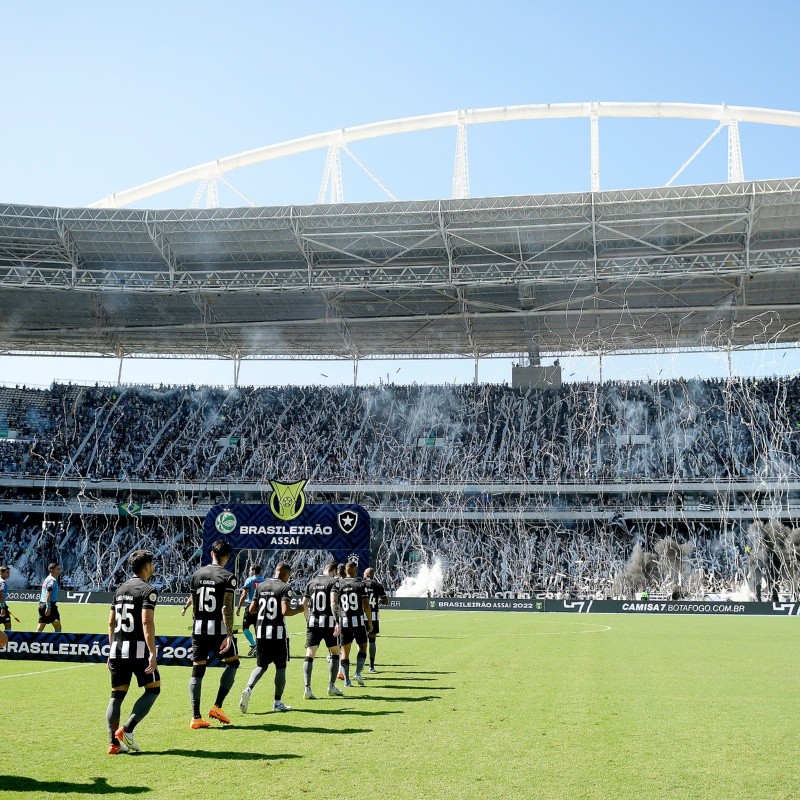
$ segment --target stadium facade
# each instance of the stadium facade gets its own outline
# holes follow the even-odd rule
[[[117,208],[125,193],[79,209],[6,205],[0,208],[0,350],[6,353],[221,357],[235,362],[254,357],[360,359],[374,357],[521,357],[535,364],[544,355],[733,348],[796,343],[800,311],[800,179],[743,182],[737,121],[798,125],[792,112],[672,104],[579,104],[488,109],[350,129],[294,143],[295,148],[328,147],[327,177],[346,142],[404,130],[459,126],[454,200],[157,211]],[[741,578],[747,567],[737,553],[751,523],[793,525],[800,494],[794,426],[800,424],[794,387],[780,382],[758,386],[729,382],[721,395],[714,386],[638,387],[621,392],[588,385],[583,409],[553,388],[526,393],[523,418],[507,417],[504,425],[533,426],[549,414],[558,420],[515,462],[492,418],[477,425],[490,432],[479,470],[457,472],[454,452],[470,448],[445,423],[427,420],[405,442],[412,468],[325,472],[308,452],[294,469],[309,477],[316,499],[363,503],[376,521],[376,551],[389,539],[397,552],[385,554],[383,566],[401,575],[406,562],[431,556],[453,530],[501,531],[493,555],[505,552],[504,534],[524,557],[526,529],[633,538],[679,530],[683,538],[710,531]],[[16,541],[17,561],[29,567],[89,540],[101,550],[108,535],[120,546],[81,579],[88,584],[111,579],[123,561],[122,544],[156,535],[167,520],[173,561],[189,557],[194,526],[214,503],[264,500],[271,474],[252,469],[252,460],[223,472],[237,446],[252,447],[253,433],[232,428],[237,399],[207,399],[201,386],[153,393],[183,392],[171,418],[157,416],[150,444],[131,452],[123,465],[103,453],[119,431],[138,422],[147,387],[112,390],[54,386],[50,391],[0,390],[0,446],[5,465],[0,481],[2,519],[24,542]],[[592,123],[592,192],[532,196],[467,198],[465,124],[584,115]],[[729,180],[726,184],[598,191],[597,121],[600,116],[669,116],[717,120],[729,129]],[[178,458],[156,461],[176,417],[194,439]],[[217,172],[284,152],[277,146],[215,162]],[[460,412],[479,419],[489,405],[517,402],[476,396]],[[587,576],[561,573],[559,587],[587,591]],[[549,472],[530,466],[539,446],[547,455]],[[550,577],[569,566],[557,552],[549,562]],[[748,399],[760,404],[760,418],[745,420]],[[701,426],[697,412],[711,420],[730,417],[726,424]],[[567,545],[540,537],[538,547],[564,549]],[[729,441],[712,455],[710,444],[718,434]],[[184,182],[190,170],[162,180]],[[564,409],[582,418],[577,429]],[[507,577],[480,591],[508,585]],[[348,446],[332,440],[328,452]],[[153,187],[128,192],[134,199]]]

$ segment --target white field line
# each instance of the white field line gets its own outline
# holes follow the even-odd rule
[[[21,677],[34,676],[42,674],[75,669],[83,667],[96,665],[96,662],[89,662],[87,663],[75,664],[68,666],[21,673],[17,673],[8,675],[0,675],[0,679],[4,679]]]

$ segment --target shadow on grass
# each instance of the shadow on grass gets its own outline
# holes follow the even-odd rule
[[[425,671],[419,670],[378,670],[377,674],[379,675],[383,673],[392,674],[424,675],[448,675],[455,673],[452,671],[441,671],[429,670]]]
[[[301,758],[301,755],[288,753],[271,754],[237,751],[205,750],[191,749],[179,749],[175,748],[138,754],[137,759],[147,755],[171,755],[185,757],[230,760],[257,761],[275,761]]]
[[[106,794],[139,794],[152,791],[150,787],[144,786],[118,786],[110,785],[105,777],[92,778],[92,783],[78,783],[58,780],[50,781],[20,776],[0,775],[0,786],[5,791],[50,793],[57,794],[67,794],[71,793],[83,795]]]
[[[396,691],[425,691],[455,690],[456,687],[435,685],[414,686],[403,683],[395,683],[383,681],[370,681],[366,689],[378,688]]]
[[[350,735],[355,734],[365,734],[372,733],[374,729],[358,728],[330,728],[307,726],[298,726],[266,723],[260,725],[248,726],[248,730],[262,730],[271,732],[296,733],[333,734],[339,735],[344,734]]]
[[[318,715],[333,715],[337,716],[344,715],[353,715],[369,717],[372,716],[381,716],[399,714],[405,713],[398,710],[365,711],[343,707],[338,708],[332,707],[324,709],[295,709],[296,712]]]
[[[365,694],[358,696],[348,696],[348,701],[369,701],[400,702],[408,703],[417,702],[422,702],[443,699],[437,695],[428,695],[412,697],[410,696],[389,696],[370,694]]]
[[[434,682],[440,679],[439,678],[433,677],[419,677],[412,674],[402,677],[390,677],[388,673],[384,674],[378,673],[373,673],[366,679],[371,683],[375,681],[402,683],[406,685],[410,682]]]

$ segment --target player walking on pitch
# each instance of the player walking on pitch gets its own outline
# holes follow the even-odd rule
[[[129,558],[129,566],[134,576],[119,587],[115,593],[109,616],[109,634],[110,652],[107,664],[111,678],[111,697],[106,714],[109,738],[108,755],[130,752],[141,752],[134,736],[134,729],[152,708],[160,692],[160,678],[157,666],[154,614],[158,593],[148,582],[154,574],[153,554],[146,550],[137,550]],[[133,676],[137,678],[138,685],[144,689],[143,694],[136,700],[128,720],[120,727],[120,712]]]
[[[36,631],[42,632],[46,624],[52,624],[56,633],[62,630],[60,615],[57,603],[59,587],[58,578],[61,573],[61,567],[56,563],[50,563],[48,567],[48,577],[43,581],[41,591],[39,606],[39,616]]]
[[[251,613],[256,614],[257,665],[252,671],[247,684],[241,695],[239,706],[241,713],[247,713],[252,690],[265,673],[270,663],[275,665],[275,689],[273,711],[288,711],[292,709],[281,701],[286,682],[286,666],[290,658],[288,633],[285,624],[285,617],[304,612],[305,602],[292,609],[291,600],[294,595],[288,583],[291,573],[291,566],[284,561],[277,564],[274,577],[259,584],[256,595],[249,608]]]
[[[346,566],[346,577],[339,581],[339,609],[340,644],[342,649],[341,673],[344,677],[345,687],[352,687],[349,672],[350,664],[349,655],[353,640],[359,645],[354,680],[362,686],[364,685],[362,670],[366,661],[368,634],[372,628],[371,611],[364,582],[357,574],[358,564],[350,560]]]
[[[234,617],[233,604],[236,581],[235,576],[225,568],[232,554],[231,545],[223,540],[217,540],[211,547],[212,563],[197,570],[193,575],[190,583],[193,612],[192,639],[192,676],[189,684],[192,713],[191,729],[209,728],[210,724],[200,713],[202,682],[207,667],[209,652],[219,653],[224,666],[215,702],[208,715],[224,724],[230,724],[230,720],[221,708],[234,683],[239,660],[235,641],[232,634]]]
[[[367,597],[372,613],[372,628],[369,632],[368,642],[369,664],[369,672],[372,673],[376,672],[375,668],[376,648],[376,639],[380,632],[379,613],[379,605],[388,605],[389,601],[386,591],[383,585],[374,579],[374,569],[370,567],[364,570],[364,582],[367,592]]]
[[[342,695],[341,690],[335,685],[340,663],[338,640],[339,631],[338,622],[339,612],[338,589],[338,579],[336,575],[336,563],[330,562],[324,566],[323,574],[311,579],[305,593],[305,611],[307,624],[306,643],[306,653],[303,667],[304,681],[304,699],[316,699],[312,690],[311,681],[315,656],[319,645],[324,641],[330,653],[328,695]]]

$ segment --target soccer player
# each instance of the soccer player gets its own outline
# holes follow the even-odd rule
[[[12,619],[10,610],[7,604],[6,595],[6,581],[10,575],[10,566],[3,564],[0,568],[0,625],[2,625],[6,632],[12,631]]]
[[[389,601],[387,594],[383,585],[374,579],[374,569],[370,567],[364,570],[364,582],[367,592],[368,601],[372,612],[372,628],[369,634],[368,640],[369,654],[369,672],[372,673],[376,672],[375,668],[376,646],[376,638],[379,633],[379,605],[388,605]]]
[[[221,708],[234,683],[239,661],[236,643],[232,635],[234,618],[233,602],[236,585],[235,576],[225,568],[232,554],[230,543],[219,539],[213,543],[211,550],[212,563],[197,570],[192,576],[190,584],[193,613],[192,638],[192,674],[189,685],[192,710],[191,729],[210,728],[210,723],[200,714],[202,683],[210,652],[219,653],[224,665],[215,702],[208,715],[224,725],[230,724],[230,720]]]
[[[160,677],[157,667],[154,614],[158,593],[148,582],[154,574],[153,555],[149,550],[137,550],[130,555],[128,562],[134,577],[122,584],[115,592],[109,616],[109,634],[110,652],[107,664],[111,678],[111,697],[106,715],[109,738],[108,755],[131,752],[141,752],[134,736],[134,729],[152,708],[160,692]],[[120,727],[120,710],[134,675],[144,692],[136,701],[126,723]]]
[[[250,575],[245,581],[241,589],[236,612],[237,616],[240,615],[243,604],[247,603],[242,624],[242,631],[251,646],[247,656],[251,657],[256,655],[256,642],[254,637],[250,630],[251,625],[255,623],[255,616],[250,613],[249,607],[255,596],[256,588],[263,580],[261,576],[262,570],[261,565],[253,565],[250,569]]]
[[[358,650],[354,680],[364,687],[362,670],[367,658],[367,650],[368,634],[372,628],[371,611],[364,582],[357,574],[358,564],[352,560],[346,563],[346,577],[339,580],[339,610],[340,645],[342,649],[341,668],[340,673],[343,677],[345,687],[352,687],[349,672],[350,665],[349,656],[353,640],[358,644]]]
[[[314,660],[319,644],[324,641],[330,653],[328,695],[343,695],[341,691],[335,684],[340,664],[338,641],[339,630],[338,623],[339,612],[338,593],[338,579],[336,575],[336,563],[330,562],[325,565],[322,574],[311,579],[305,593],[305,613],[307,622],[306,651],[303,669],[304,677],[304,699],[316,699],[311,686],[311,682]]]
[[[36,631],[42,632],[46,624],[52,624],[56,632],[61,631],[60,613],[57,604],[59,587],[58,578],[61,573],[61,567],[56,563],[50,563],[48,567],[48,577],[43,580],[38,610],[39,616]]]
[[[275,689],[273,711],[288,711],[292,708],[281,701],[286,682],[286,666],[290,658],[288,633],[285,624],[285,618],[303,612],[306,604],[302,601],[296,608],[292,608],[291,600],[294,595],[288,583],[291,573],[291,566],[285,562],[278,562],[274,577],[260,583],[249,609],[250,613],[256,615],[257,665],[252,671],[247,684],[241,695],[239,706],[241,713],[247,713],[252,690],[265,673],[270,663],[275,665]]]

